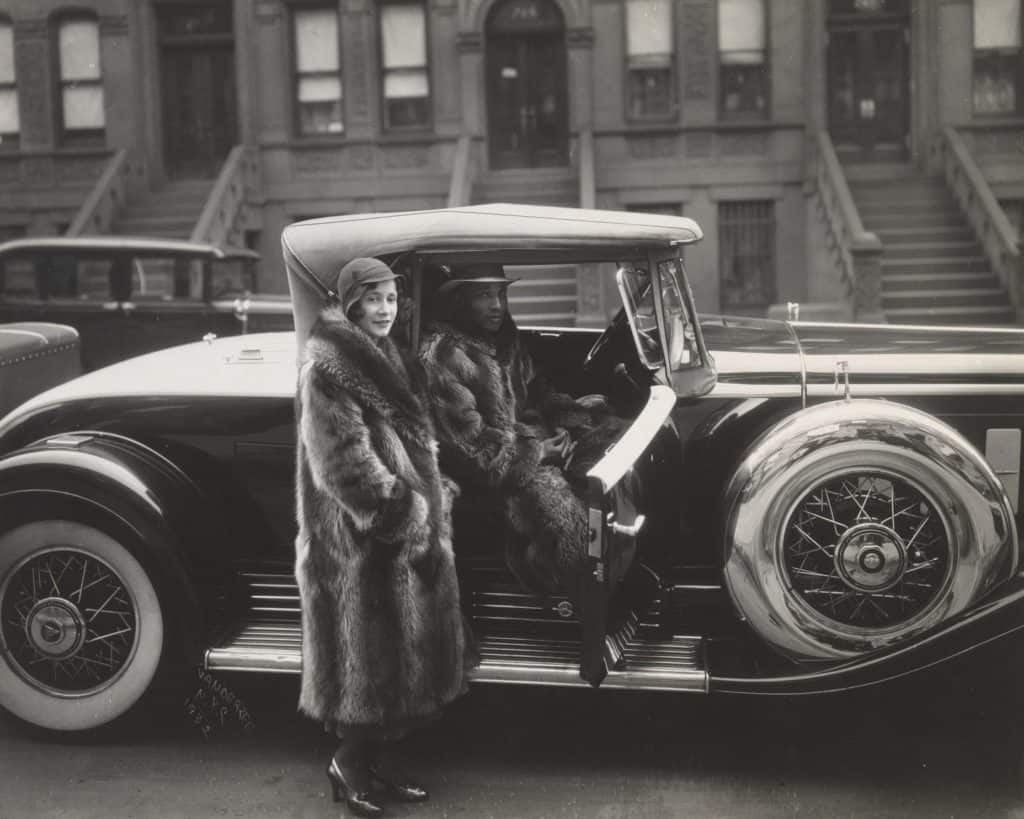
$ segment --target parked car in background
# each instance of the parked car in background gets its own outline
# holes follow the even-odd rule
[[[252,250],[188,241],[123,236],[28,237],[0,244],[0,321],[53,321],[75,326],[81,337],[84,369],[91,370],[125,358],[198,339],[207,334],[230,335],[261,330],[290,329],[291,311],[288,297],[256,294],[256,267],[260,256]]]
[[[66,325],[39,322],[0,324],[0,419],[16,406],[38,393],[76,377],[82,371],[79,335],[75,329]]]
[[[538,597],[519,586],[505,565],[500,532],[454,528],[463,597],[482,652],[473,681],[711,694],[806,694],[853,689],[912,674],[932,674],[941,662],[1000,639],[1004,665],[1024,627],[1024,577],[1018,574],[1024,381],[1024,330],[846,325],[698,316],[682,263],[683,248],[703,235],[697,223],[683,217],[513,205],[487,205],[425,212],[353,215],[291,224],[282,235],[297,330],[195,343],[124,361],[32,398],[0,423],[0,705],[32,724],[67,731],[92,729],[119,718],[182,665],[199,664],[222,673],[297,674],[301,663],[300,606],[294,575],[295,384],[298,353],[340,267],[354,257],[377,256],[405,274],[412,316],[398,328],[415,347],[440,268],[473,260],[528,267],[570,263],[617,282],[623,308],[605,329],[525,328],[524,340],[554,388],[576,395],[603,394],[624,422],[624,433],[583,477],[591,541],[579,597]]]

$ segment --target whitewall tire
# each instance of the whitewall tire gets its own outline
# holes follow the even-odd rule
[[[0,705],[29,724],[56,731],[83,731],[99,728],[121,716],[141,699],[155,679],[164,645],[164,616],[153,584],[143,566],[117,539],[90,525],[68,520],[42,520],[28,523],[0,534]]]

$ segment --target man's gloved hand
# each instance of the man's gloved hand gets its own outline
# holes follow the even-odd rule
[[[571,438],[568,433],[564,428],[558,428],[556,434],[542,441],[542,464],[553,464],[561,467],[564,463],[571,449],[572,443]]]

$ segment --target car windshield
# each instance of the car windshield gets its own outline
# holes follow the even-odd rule
[[[657,308],[654,290],[648,270],[641,266],[624,265],[618,272],[617,280],[623,304],[640,356],[649,368],[656,369],[664,362],[664,354],[659,339],[661,334],[657,318]],[[662,307],[664,313],[665,339],[670,369],[677,370],[700,365],[700,358],[695,331],[679,283],[685,279],[680,259],[671,259],[658,264]]]

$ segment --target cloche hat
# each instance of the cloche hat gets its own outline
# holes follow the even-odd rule
[[[399,274],[394,273],[388,265],[378,259],[369,257],[354,258],[344,265],[338,273],[335,290],[344,312],[348,312],[349,308],[362,296],[362,286],[402,278]]]

